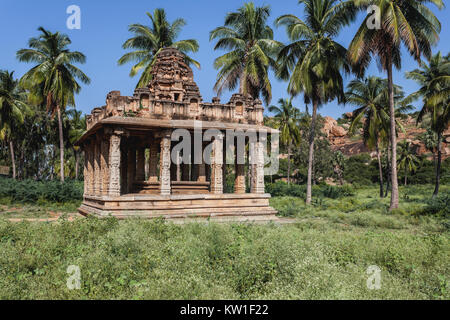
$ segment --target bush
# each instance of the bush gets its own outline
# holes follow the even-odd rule
[[[427,200],[426,199],[427,206],[424,208],[423,213],[425,214],[429,214],[441,216],[445,216],[447,217],[450,213],[450,195],[448,194],[441,194],[435,198]]]
[[[279,180],[278,182],[270,184],[266,184],[266,191],[274,197],[290,196],[294,197],[298,197],[306,199],[306,185],[288,184]],[[354,191],[352,187],[348,185],[342,186],[336,186],[324,185],[316,186],[318,185],[312,187],[312,193],[313,197],[323,197],[327,198],[336,199],[348,196],[354,195]]]
[[[58,181],[41,181],[27,180],[21,181],[5,178],[0,178],[0,198],[10,198],[13,202],[26,203],[35,203],[43,200],[60,203],[65,202],[79,201],[82,200],[83,194],[83,182],[77,181],[66,181],[65,183],[61,183]]]
[[[378,172],[376,166],[372,164],[372,161],[370,155],[366,153],[363,153],[358,155],[352,156],[347,159],[345,163],[344,170],[344,180],[350,183],[357,183],[361,185],[371,185],[373,182],[378,181]]]

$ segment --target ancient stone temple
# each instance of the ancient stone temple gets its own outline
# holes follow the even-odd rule
[[[133,216],[150,218],[162,216],[167,219],[180,219],[193,218],[200,219],[244,221],[274,220],[276,211],[268,205],[270,196],[264,192],[265,143],[269,137],[279,131],[263,126],[263,107],[261,101],[235,93],[227,104],[221,104],[219,98],[214,98],[212,103],[203,102],[191,69],[184,61],[184,56],[177,49],[167,48],[158,53],[152,72],[152,79],[146,88],[136,89],[133,96],[123,96],[117,91],[110,92],[106,99],[106,106],[95,108],[87,118],[87,131],[77,143],[85,152],[84,183],[84,200],[78,211],[84,215],[111,216],[122,218]],[[225,190],[227,178],[230,186],[234,183],[232,190]],[[237,141],[243,142],[243,146],[239,147]]]

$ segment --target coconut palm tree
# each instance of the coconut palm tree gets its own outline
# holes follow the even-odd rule
[[[394,0],[358,0],[361,9],[365,10],[372,5],[376,5],[379,12],[379,25],[371,23],[373,18],[373,14],[368,14],[359,28],[348,49],[348,57],[356,72],[362,75],[370,63],[372,55],[377,57],[380,65],[387,73],[388,79],[391,144],[392,153],[391,162],[391,183],[392,187],[390,209],[398,208],[399,199],[397,173],[397,144],[395,128],[396,123],[395,118],[394,88],[392,71],[393,67],[400,68],[401,62],[400,49],[402,42],[415,60],[420,61],[422,55],[429,59],[431,55],[431,45],[437,43],[441,26],[438,20],[425,4],[429,1],[417,0],[400,1]],[[442,0],[429,0],[440,8],[444,7]]]
[[[380,197],[384,196],[383,185],[383,173],[381,159],[380,143],[387,134],[386,121],[389,117],[384,107],[385,99],[385,90],[386,84],[381,78],[372,76],[362,80],[358,79],[351,81],[348,85],[346,95],[347,103],[357,106],[358,108],[353,111],[351,123],[349,130],[351,134],[355,133],[357,127],[363,119],[363,131],[362,135],[364,144],[370,149],[375,148],[377,155],[379,173],[380,191]]]
[[[40,103],[46,103],[47,111],[53,117],[56,112],[58,120],[60,155],[60,171],[61,181],[64,182],[64,141],[62,119],[61,113],[65,111],[66,106],[75,106],[75,94],[80,93],[81,87],[77,80],[85,84],[90,84],[90,79],[79,69],[72,63],[85,63],[86,57],[81,52],[75,51],[71,51],[67,48],[71,43],[70,38],[66,35],[59,32],[53,33],[41,27],[37,28],[41,33],[38,37],[29,39],[29,49],[22,49],[17,52],[17,58],[23,62],[33,62],[37,64],[24,75],[21,80],[21,84],[31,92],[31,100]]]
[[[398,166],[399,170],[404,170],[404,186],[407,186],[407,182],[408,172],[410,173],[414,173],[417,169],[417,167],[420,162],[420,161],[414,153],[414,151],[411,146],[411,143],[408,141],[404,141],[398,145],[399,147],[399,153]]]
[[[26,102],[26,93],[19,85],[19,81],[14,78],[14,72],[0,71],[0,139],[8,141],[11,158],[13,179],[16,179],[16,168],[13,135],[16,130],[24,121],[24,114],[28,109]]]
[[[343,79],[340,71],[350,72],[350,67],[347,62],[347,49],[334,40],[342,27],[350,23],[356,15],[356,10],[352,1],[322,0],[300,0],[299,3],[304,5],[305,19],[303,20],[291,14],[280,16],[276,21],[276,26],[285,26],[291,43],[280,50],[278,58],[279,67],[276,75],[282,79],[289,80],[288,91],[293,96],[303,92],[306,103],[312,102],[312,116],[309,143],[307,190],[306,204],[311,204],[312,170],[316,120],[319,106],[335,99],[340,103],[345,101]]]
[[[179,34],[186,23],[184,19],[179,18],[171,23],[167,20],[165,9],[157,8],[152,14],[148,12],[146,14],[151,21],[151,26],[139,24],[130,24],[128,30],[135,35],[123,43],[122,48],[126,50],[131,49],[135,50],[123,55],[118,61],[118,65],[123,65],[129,62],[137,62],[131,69],[130,76],[133,77],[143,70],[140,78],[135,88],[146,87],[151,80],[151,71],[158,53],[164,48],[170,47],[178,49],[185,54],[185,60],[187,64],[193,64],[199,68],[200,64],[186,54],[193,52],[198,52],[199,45],[196,39],[181,40],[177,41]]]
[[[380,190],[380,197],[383,197],[383,172],[381,160],[381,151],[380,144],[385,144],[389,134],[389,112],[388,107],[388,80],[373,76],[365,78],[352,80],[347,87],[346,98],[346,102],[357,107],[352,114],[351,124],[349,129],[349,133],[354,134],[359,124],[363,121],[363,130],[362,134],[364,144],[370,149],[376,148],[379,172]],[[394,98],[397,103],[396,111],[400,114],[411,109],[410,105],[400,103],[404,95],[400,86],[394,86],[395,94]],[[396,121],[397,127],[404,131],[401,122]]]
[[[276,114],[273,119],[275,123],[274,127],[280,130],[280,140],[283,145],[287,147],[288,155],[288,175],[287,180],[290,185],[291,169],[291,155],[292,147],[300,145],[301,139],[301,133],[299,128],[298,123],[300,116],[300,112],[297,108],[292,105],[292,99],[284,99],[280,98],[278,102],[279,107],[273,105],[269,107],[269,111]]]
[[[224,89],[234,90],[239,82],[239,94],[250,94],[253,98],[257,98],[261,94],[266,104],[270,103],[272,94],[271,84],[268,75],[269,68],[276,68],[276,55],[279,49],[282,45],[280,42],[273,40],[273,31],[267,24],[267,20],[270,14],[270,6],[256,7],[253,2],[249,2],[235,12],[228,13],[225,18],[224,26],[220,26],[210,32],[210,41],[218,39],[216,44],[213,50],[224,49],[229,51],[215,60],[214,67],[219,70],[216,83],[214,87],[215,91],[220,95]]]
[[[408,172],[415,172],[420,161],[414,153],[411,147],[411,143],[410,142],[406,140],[399,144],[399,151],[398,168],[404,170],[404,186],[408,185],[407,184],[407,176]]]
[[[442,57],[442,54],[439,52],[431,58],[429,64],[424,63],[420,63],[420,68],[406,73],[406,78],[415,80],[420,86],[419,90],[407,97],[408,102],[422,98],[423,106],[418,115],[417,122],[422,122],[425,115],[430,115],[431,121],[431,128],[436,134],[437,141],[436,142],[437,157],[436,170],[435,189],[433,193],[433,197],[437,197],[439,190],[442,156],[441,145],[443,132],[448,128],[449,122],[450,88],[450,62],[448,57]]]

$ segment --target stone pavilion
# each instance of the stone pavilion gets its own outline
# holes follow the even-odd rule
[[[279,131],[263,126],[263,108],[261,100],[235,93],[227,104],[221,104],[219,98],[214,98],[212,103],[203,102],[199,89],[194,81],[192,69],[185,63],[183,54],[172,48],[162,49],[156,58],[152,71],[152,79],[147,87],[136,89],[133,96],[122,96],[117,90],[107,94],[105,106],[93,109],[91,114],[87,116],[87,131],[77,143],[85,153],[84,182],[84,200],[78,211],[84,215],[95,215],[100,217],[113,216],[118,218],[137,217],[151,218],[160,217],[171,220],[208,219],[219,221],[260,221],[275,220],[276,211],[269,205],[270,195],[264,192],[264,166],[265,152],[263,131],[269,136]],[[252,133],[256,141],[244,136],[245,148],[240,151],[237,147],[226,143],[227,132],[241,132]],[[192,138],[190,152],[177,150],[179,131]],[[225,193],[225,175],[232,175],[234,183],[233,192]],[[208,141],[202,136],[211,131],[218,133]],[[193,147],[196,134],[201,137],[197,147]],[[237,162],[238,157],[253,161]],[[231,144],[239,139],[232,138]],[[233,159],[230,164],[230,154]]]

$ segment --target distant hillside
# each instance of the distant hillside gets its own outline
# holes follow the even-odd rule
[[[356,155],[362,153],[370,153],[372,157],[376,157],[375,153],[368,150],[364,145],[360,134],[356,134],[353,136],[348,136],[348,130],[350,123],[351,113],[347,113],[340,119],[336,120],[328,116],[324,118],[324,126],[322,130],[327,136],[334,151],[340,151],[347,156]],[[407,115],[405,118],[400,120],[406,132],[404,133],[400,131],[398,134],[398,141],[408,140],[415,148],[416,152],[420,155],[427,155],[428,159],[432,159],[432,155],[425,147],[423,143],[419,140],[419,136],[427,130],[416,126],[416,119],[411,115]],[[448,128],[444,133],[444,142],[442,145],[442,153],[443,159],[450,157],[450,129]]]

